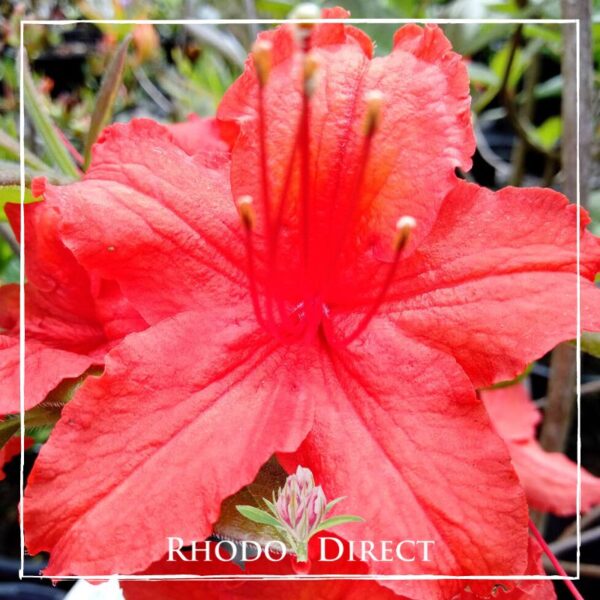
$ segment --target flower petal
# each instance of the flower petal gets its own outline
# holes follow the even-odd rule
[[[322,253],[333,254],[337,246],[346,244],[347,261],[373,245],[389,247],[398,217],[411,214],[419,222],[410,244],[425,236],[435,220],[439,206],[456,181],[455,167],[470,168],[475,143],[470,121],[469,85],[466,68],[460,56],[454,53],[439,27],[409,25],[396,32],[394,51],[388,57],[371,59],[372,50],[354,28],[322,23],[314,29],[312,50],[318,62],[316,88],[310,99],[310,194],[313,213],[311,217],[311,245],[322,263]],[[284,223],[296,228],[300,202],[300,162],[296,156],[288,192],[284,193],[284,183],[294,155],[302,103],[301,63],[291,26],[285,25],[259,37],[272,43],[273,64],[264,93],[269,192],[272,205],[277,206],[285,199]],[[263,197],[261,178],[257,175],[260,163],[260,126],[258,118],[258,82],[251,58],[243,74],[226,93],[216,115],[227,128],[239,127],[240,133],[232,151],[232,189],[235,196]],[[380,90],[384,97],[379,128],[372,141],[362,187],[355,199],[362,163],[366,109],[365,93]],[[357,233],[347,233],[351,224],[361,228]]]
[[[534,425],[540,421],[541,415],[530,398],[524,385],[520,384],[492,390],[481,391],[480,395],[498,432],[507,442],[514,466],[527,495],[530,506],[540,511],[549,512],[562,516],[572,515],[576,513],[577,465],[563,454],[546,452],[536,440]],[[584,513],[600,502],[600,479],[582,468],[581,473],[581,509]]]
[[[472,581],[464,591],[452,600],[494,600],[498,599],[507,600],[556,600],[556,595],[553,583],[551,579],[539,580],[530,579],[518,581],[499,581],[495,583],[491,581]],[[542,550],[537,541],[530,537],[528,548],[528,561],[527,568],[524,574],[528,576],[546,576],[542,562]]]
[[[434,540],[430,561],[397,563],[370,562],[371,571],[380,574],[496,575],[522,573],[526,565],[527,515],[525,499],[514,472],[505,446],[494,430],[466,375],[451,357],[398,333],[392,325],[381,319],[370,326],[361,342],[323,358],[328,401],[318,404],[313,430],[296,454],[280,457],[289,473],[297,463],[310,468],[328,497],[345,496],[344,511],[364,518],[365,522],[338,526],[335,531],[347,539],[380,540]],[[425,588],[417,581],[393,582],[385,584],[412,598],[422,598],[426,590],[432,600],[449,598],[461,588],[456,581],[440,581]]]
[[[165,553],[167,536],[179,535],[187,540],[206,538],[218,517],[221,501],[252,480],[263,463],[277,450],[290,451],[297,447],[311,426],[313,416],[310,372],[306,368],[301,384],[295,369],[306,366],[308,354],[280,348],[257,329],[254,320],[232,304],[218,311],[213,307],[205,313],[183,313],[127,338],[107,355],[105,374],[99,378],[88,378],[63,411],[62,417],[40,454],[28,481],[23,508],[27,547],[31,554],[46,550],[52,553],[47,574],[130,573],[145,568]]]
[[[382,311],[404,332],[453,355],[478,387],[486,387],[496,382],[512,379],[524,370],[527,363],[541,356],[560,342],[576,338],[578,280],[581,286],[583,329],[600,330],[599,291],[591,282],[600,264],[600,246],[590,233],[582,230],[581,279],[576,273],[577,208],[562,195],[550,190],[507,188],[496,193],[462,181],[446,199],[434,228],[424,244],[398,268],[398,275]],[[581,224],[584,228],[588,218],[582,212]]]
[[[48,346],[35,340],[26,340],[25,349],[25,388],[24,392],[25,410],[29,409],[43,401],[49,392],[55,388],[63,379],[78,377],[97,361],[91,356],[71,352]],[[20,412],[19,394],[20,390],[19,377],[20,362],[19,353],[19,336],[0,335],[0,383],[2,390],[0,397],[0,415],[12,414]]]
[[[227,153],[229,150],[229,146],[221,136],[218,125],[215,118],[207,117],[203,118],[191,113],[185,122],[164,125],[171,134],[175,142],[187,153],[191,155],[198,153]]]
[[[90,365],[101,363],[103,355],[110,345],[128,333],[146,328],[146,323],[122,295],[116,283],[92,278],[81,266],[61,240],[59,234],[60,216],[55,207],[46,201],[25,205],[25,264],[27,281],[25,289],[25,409],[31,408],[43,400],[46,396],[62,379],[80,376]],[[0,381],[3,391],[0,401],[0,414],[19,413],[19,286],[12,284],[0,287],[1,325],[6,332],[0,339],[1,366]],[[19,205],[6,206],[6,211],[15,232],[20,233]]]
[[[221,155],[199,153],[191,157],[177,145],[164,127],[149,120],[135,120],[129,123],[113,125],[105,130],[94,148],[92,164],[82,181],[65,186],[46,186],[45,199],[59,209],[61,220],[61,235],[80,263],[96,277],[117,282],[125,295],[148,322],[153,323],[182,310],[193,309],[208,297],[239,297],[246,292],[244,245],[238,214],[229,194],[228,168]]]

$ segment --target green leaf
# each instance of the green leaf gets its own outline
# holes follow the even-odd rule
[[[352,522],[361,522],[365,521],[361,517],[352,515],[339,515],[325,520],[321,524],[314,532],[317,533],[324,530],[329,529],[342,524]]]
[[[326,506],[325,513],[327,513],[338,503],[346,498],[345,496],[341,496],[329,502]]]
[[[557,75],[537,85],[534,90],[534,97],[537,99],[555,98],[560,97],[563,87],[563,80],[562,75]]]
[[[20,203],[21,199],[20,189],[20,185],[7,185],[5,186],[0,186],[0,205],[2,206],[7,203]],[[24,203],[29,203],[38,201],[38,199],[33,197],[30,189],[25,188]]]
[[[523,34],[525,38],[529,39],[533,38],[541,40],[545,42],[549,45],[557,47],[561,45],[562,41],[562,33],[557,27],[550,24],[526,24],[523,28]]]
[[[4,131],[0,130],[0,148],[13,158],[19,161],[20,153],[20,148],[19,141]],[[40,159],[27,149],[25,149],[25,164],[30,167],[39,171],[47,171],[50,167]],[[15,166],[18,170],[19,167],[18,162]]]
[[[584,332],[581,336],[581,350],[595,357],[600,358],[600,333],[594,333]]]
[[[526,66],[523,52],[519,47],[515,51],[507,84],[507,90],[513,90],[521,78],[524,72]],[[496,74],[500,82],[503,79],[511,53],[510,44],[507,44],[493,56],[490,62],[490,69]]]
[[[91,118],[89,130],[86,138],[83,156],[84,156],[84,169],[88,168],[91,158],[91,148],[98,137],[102,129],[109,120],[112,114],[115,100],[119,87],[121,83],[127,55],[128,46],[132,38],[131,34],[128,34],[118,47],[113,56],[108,66],[102,81],[93,113]]]
[[[562,120],[560,116],[554,116],[549,118],[533,131],[535,137],[542,146],[548,150],[553,149],[559,141],[562,134]]]
[[[35,128],[43,140],[49,155],[54,164],[65,174],[74,179],[79,177],[78,169],[68,151],[58,136],[46,110],[44,100],[38,93],[32,78],[27,60],[23,60],[23,86],[25,108],[32,121]]]
[[[484,85],[487,87],[499,88],[502,79],[491,69],[485,64],[477,62],[471,62],[468,64],[469,78],[471,83]]]
[[[244,517],[256,523],[267,525],[277,528],[282,528],[280,522],[267,512],[252,506],[244,505],[237,505],[236,508]]]

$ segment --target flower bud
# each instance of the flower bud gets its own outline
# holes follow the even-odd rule
[[[307,543],[314,531],[324,519],[326,510],[327,501],[321,486],[315,486],[312,472],[308,469],[298,466],[296,473],[288,477],[284,486],[279,491],[275,505],[278,517],[285,526],[295,542],[302,544]]]

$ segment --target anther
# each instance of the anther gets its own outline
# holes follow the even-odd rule
[[[305,56],[303,70],[304,92],[308,97],[312,96],[316,88],[317,71],[319,66],[319,61],[311,52]]]
[[[316,23],[310,21],[318,19],[321,17],[321,9],[316,4],[310,3],[301,3],[295,7],[290,14],[290,19],[302,21],[304,22],[294,23],[294,30],[299,41],[304,41],[310,34]]]
[[[378,90],[371,90],[365,94],[366,107],[365,128],[365,135],[370,136],[374,134],[380,125],[383,100],[384,97],[382,92]]]
[[[410,237],[411,233],[415,228],[417,224],[415,219],[411,216],[402,216],[396,223],[396,235],[394,236],[393,247],[397,253],[401,252],[406,245]]]
[[[272,43],[266,40],[257,40],[252,47],[252,54],[255,67],[259,83],[263,88],[266,84],[272,67]]]
[[[416,226],[416,220],[410,216],[404,216],[399,218],[396,224],[396,234],[394,240],[395,255],[393,261],[388,265],[386,274],[380,289],[370,307],[360,320],[353,332],[349,333],[344,337],[337,336],[333,330],[332,325],[330,320],[324,322],[324,329],[326,337],[333,345],[346,346],[351,343],[361,335],[375,316],[383,303],[392,284],[398,267],[403,249],[404,249],[412,231]]]
[[[251,196],[247,195],[243,195],[238,198],[236,203],[241,219],[242,223],[247,231],[251,231],[254,227],[255,221],[255,213],[253,205],[253,200]]]

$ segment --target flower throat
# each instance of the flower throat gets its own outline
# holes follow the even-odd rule
[[[341,328],[334,323],[331,309],[326,302],[328,285],[337,266],[344,242],[350,230],[354,214],[357,210],[373,139],[381,120],[383,94],[377,90],[366,92],[364,99],[366,105],[354,184],[345,210],[325,217],[331,219],[339,218],[341,235],[333,236],[331,249],[322,260],[319,268],[315,268],[311,245],[316,232],[311,229],[320,223],[314,219],[315,210],[311,203],[310,140],[311,114],[311,99],[316,89],[319,63],[311,47],[314,24],[303,22],[295,25],[295,37],[301,61],[301,98],[300,115],[290,160],[286,166],[279,203],[274,206],[269,178],[267,143],[267,122],[265,114],[265,89],[268,83],[272,65],[272,46],[269,41],[259,40],[253,45],[252,53],[258,85],[258,102],[257,106],[259,198],[246,195],[238,197],[236,203],[244,230],[250,295],[258,323],[273,336],[284,341],[310,342],[319,336],[332,346],[346,346],[361,336],[378,311],[394,278],[402,253],[416,224],[414,218],[405,215],[397,219],[395,230],[390,233],[393,256],[389,263],[384,263],[381,281],[373,283],[374,295],[358,320],[349,328]],[[281,253],[284,212],[297,161],[299,176],[297,212],[295,220],[297,227],[300,291],[298,299],[290,303],[275,285]],[[260,237],[264,244],[264,261],[265,277],[258,277],[258,238],[255,199],[262,214]]]

